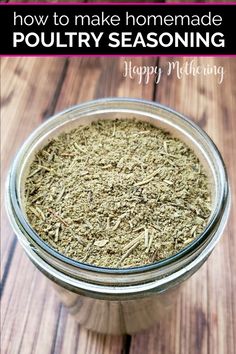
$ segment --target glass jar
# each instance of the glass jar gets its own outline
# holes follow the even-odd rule
[[[168,309],[173,305],[178,294],[178,286],[203,264],[213,249],[222,234],[229,214],[230,196],[228,181],[225,167],[219,152],[214,144],[208,136],[202,129],[180,114],[159,104],[142,100],[119,98],[107,98],[81,104],[56,115],[48,120],[32,133],[22,146],[13,163],[8,177],[6,202],[9,219],[20,243],[31,260],[54,284],[63,301],[79,322],[87,328],[100,332],[113,334],[132,333],[146,328],[166,314]],[[212,192],[212,210],[207,227],[193,242],[173,256],[149,265],[126,268],[105,268],[78,262],[59,253],[43,241],[32,228],[27,220],[24,208],[24,184],[28,169],[35,153],[53,137],[63,131],[67,131],[79,125],[84,125],[100,119],[126,119],[133,118],[148,122],[169,132],[179,138],[192,148],[206,169],[210,181]]]

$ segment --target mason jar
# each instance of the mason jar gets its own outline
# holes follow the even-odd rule
[[[166,316],[169,309],[174,306],[179,293],[180,284],[198,270],[208,257],[222,235],[229,214],[230,196],[227,174],[222,158],[217,148],[209,137],[202,129],[182,115],[166,107],[156,103],[137,99],[117,98],[107,98],[87,102],[73,107],[53,116],[32,133],[22,146],[14,160],[9,173],[7,182],[6,205],[10,222],[21,245],[30,259],[41,272],[51,280],[58,292],[62,301],[69,309],[79,323],[89,329],[99,332],[113,334],[133,333],[144,329]],[[52,138],[64,131],[68,131],[80,125],[85,125],[101,119],[130,119],[135,118],[139,120],[149,122],[153,125],[165,130],[186,143],[195,153],[203,165],[209,178],[212,197],[212,210],[207,226],[199,236],[179,252],[167,258],[148,265],[125,268],[108,268],[95,266],[77,261],[57,252],[41,239],[31,226],[27,219],[24,207],[24,192],[25,180],[35,153],[39,150]]]

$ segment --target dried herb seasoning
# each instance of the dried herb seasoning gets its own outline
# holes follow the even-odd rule
[[[134,120],[102,120],[86,126],[80,126],[76,129],[63,133],[50,141],[36,154],[34,160],[30,166],[25,185],[25,207],[28,220],[40,237],[54,249],[70,258],[95,265],[109,267],[126,267],[148,264],[166,258],[184,248],[198,236],[206,226],[211,210],[211,196],[208,178],[203,167],[193,152],[185,143],[148,123]]]

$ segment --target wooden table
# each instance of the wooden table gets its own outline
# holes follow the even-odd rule
[[[41,354],[57,353],[70,354],[114,354],[118,353],[131,354],[232,354],[236,353],[236,232],[235,228],[236,164],[236,59],[222,58],[195,58],[195,64],[203,66],[223,66],[225,71],[223,83],[219,84],[215,75],[185,76],[179,80],[174,72],[170,76],[163,75],[160,83],[155,85],[153,76],[148,83],[138,84],[137,79],[123,78],[124,61],[132,60],[132,65],[156,65],[166,70],[168,63],[177,60],[182,65],[192,58],[91,58],[6,58],[1,60],[2,113],[2,256],[2,353]],[[4,206],[4,187],[7,171],[14,155],[30,132],[51,115],[67,107],[90,99],[109,96],[127,96],[157,101],[170,106],[188,116],[208,132],[219,148],[225,160],[231,182],[233,201],[231,216],[222,240],[202,268],[186,282],[175,310],[164,322],[158,323],[148,331],[131,336],[109,336],[92,333],[78,326],[62,305],[47,280],[33,265],[26,256],[17,241],[6,217]]]

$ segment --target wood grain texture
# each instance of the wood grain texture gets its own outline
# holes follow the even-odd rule
[[[28,59],[23,58],[19,59],[1,59],[1,83],[2,87],[1,98],[1,104],[2,124],[1,137],[2,155],[1,166],[2,172],[1,187],[5,186],[6,174],[9,168],[10,163],[18,148],[32,130],[36,128],[44,116],[51,105],[52,95],[52,91],[58,85],[63,68],[65,59],[49,59],[46,67],[42,66],[38,59]],[[7,263],[8,253],[12,249],[14,240],[3,210],[2,221],[2,226],[5,233],[2,238],[2,270],[3,274]],[[1,202],[3,205],[4,194],[1,194]],[[9,145],[9,138],[11,143]]]
[[[60,96],[57,103],[56,111],[60,111],[65,107],[87,100],[89,98],[114,97],[121,97],[128,96],[147,99],[152,99],[153,89],[153,84],[151,80],[148,85],[139,85],[136,80],[130,80],[123,77],[125,58],[118,59],[106,58],[91,58],[74,59],[76,58],[70,59],[65,80],[62,87]],[[136,58],[131,60],[135,65],[140,66],[155,65],[156,61],[156,58]]]
[[[1,168],[2,188],[3,193],[7,171],[14,155],[29,133],[44,120],[56,112],[86,100],[100,97],[121,96],[154,99],[187,115],[205,129],[217,144],[225,160],[230,177],[233,200],[231,216],[224,236],[205,265],[186,283],[182,290],[181,297],[174,312],[148,331],[126,338],[101,335],[90,332],[78,326],[59,301],[54,291],[43,275],[33,266],[17,243],[8,222],[3,207],[1,220],[2,230],[2,272],[3,284],[1,313],[2,335],[2,353],[39,354],[45,353],[100,354],[121,353],[146,354],[236,354],[236,269],[235,208],[236,186],[235,156],[236,146],[235,100],[236,94],[236,59],[196,58],[198,65],[223,65],[226,71],[224,82],[219,86],[215,77],[187,76],[178,81],[175,74],[168,76],[164,75],[159,85],[155,85],[152,78],[148,85],[139,85],[136,80],[125,79],[123,76],[124,58],[116,59],[95,58],[67,59],[14,58],[1,60],[1,118],[2,122],[1,139],[2,164]],[[178,60],[182,65],[191,58],[137,58],[131,60],[134,65],[158,65],[165,68],[169,61]],[[2,192],[2,206],[4,195]]]
[[[173,354],[197,353],[210,354],[235,354],[236,323],[235,317],[236,264],[234,254],[236,249],[235,234],[235,186],[236,176],[235,167],[236,129],[235,125],[236,65],[235,59],[195,58],[195,64],[202,66],[223,66],[226,72],[223,83],[219,85],[215,76],[184,76],[181,80],[177,79],[175,72],[168,76],[163,74],[159,85],[154,84],[153,79],[147,84],[138,85],[137,79],[123,78],[124,58],[94,58],[68,59],[14,58],[1,60],[2,112],[2,190],[4,190],[4,181],[9,164],[13,156],[28,134],[45,119],[54,113],[74,104],[93,98],[112,96],[125,96],[152,99],[172,107],[193,119],[208,132],[222,152],[230,176],[233,199],[231,218],[223,238],[207,262],[183,287],[180,299],[174,312],[147,332],[135,335],[131,338],[130,353],[164,353]],[[43,275],[35,269],[16,242],[3,210],[2,221],[2,261],[3,275],[6,274],[3,292],[1,317],[2,325],[2,352],[7,353],[120,353],[127,345],[122,337],[112,337],[92,333],[78,326],[60,303],[55,293]],[[157,65],[166,70],[169,62],[178,61],[181,66],[192,58],[137,58],[132,60],[132,65]]]

